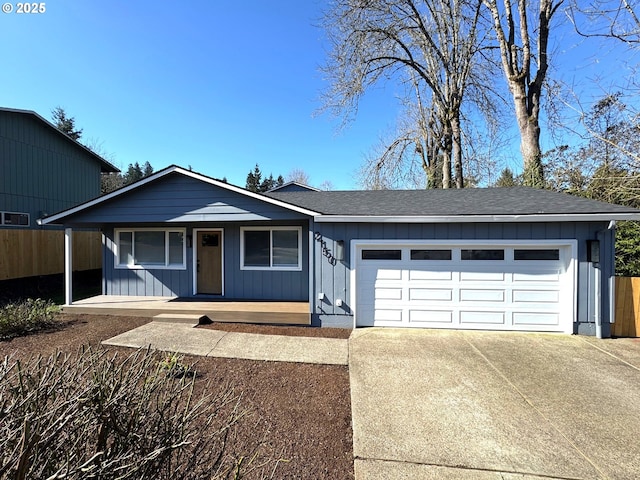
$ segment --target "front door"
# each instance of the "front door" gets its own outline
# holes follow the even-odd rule
[[[222,244],[221,231],[200,231],[197,235],[197,294],[222,294]]]

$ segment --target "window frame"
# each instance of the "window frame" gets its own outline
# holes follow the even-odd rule
[[[186,270],[187,266],[186,243],[186,228],[119,228],[114,230],[114,259],[115,269],[142,270]],[[164,246],[164,264],[135,263],[136,259],[135,248],[135,232],[151,232],[156,231],[164,232],[165,245]],[[169,263],[170,253],[170,233],[178,233],[182,234],[182,264],[173,264]],[[133,264],[120,263],[120,237],[121,233],[131,233],[131,249],[134,260]]]
[[[370,248],[372,249],[366,248],[367,249],[362,248],[360,256],[360,260],[368,262],[373,261],[402,261],[403,257],[401,248]],[[365,254],[372,255],[367,259]],[[387,254],[386,258],[380,258],[385,257],[385,253]]]
[[[413,262],[451,262],[453,259],[453,248],[422,248],[418,249],[414,248],[409,248],[409,260]],[[419,255],[419,252],[441,252],[447,254],[448,258],[414,258]]]
[[[11,228],[22,228],[31,226],[31,221],[30,214],[26,212],[8,211],[0,211],[0,225]],[[21,224],[5,223],[5,215],[13,215],[26,216],[27,220],[27,224]]]
[[[500,248],[492,247],[481,247],[473,246],[473,248],[460,248],[460,260],[463,262],[504,262],[507,257],[505,247]],[[501,252],[502,254],[502,258],[477,258],[478,252],[492,252],[496,253]],[[469,258],[464,258],[465,252],[469,252]]]
[[[303,248],[302,235],[302,226],[266,226],[264,227],[240,227],[240,269],[248,271],[302,271],[302,252]],[[245,232],[250,231],[269,231],[269,266],[257,266],[245,265]],[[273,244],[273,231],[295,231],[297,236],[298,251],[297,260],[297,265],[274,265]]]
[[[513,258],[514,262],[559,262],[561,254],[560,248],[513,248]],[[536,252],[542,255],[547,254],[554,252],[553,258],[516,258],[519,252]]]

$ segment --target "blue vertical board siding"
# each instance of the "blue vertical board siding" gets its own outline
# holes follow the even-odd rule
[[[333,244],[337,240],[345,240],[345,260],[332,266],[320,252],[319,242],[315,242],[315,293],[312,297],[313,321],[319,323],[349,325],[349,320],[339,318],[350,314],[351,282],[350,273],[353,260],[350,256],[350,242],[355,239],[360,240],[479,240],[577,240],[577,318],[576,333],[595,334],[594,322],[596,317],[595,306],[595,266],[587,261],[587,240],[595,239],[600,231],[602,263],[598,266],[601,272],[601,299],[609,295],[609,279],[614,273],[614,237],[612,232],[607,230],[607,222],[579,222],[515,223],[453,223],[431,224],[397,224],[395,228],[380,224],[345,224],[315,223],[315,230],[327,244]],[[607,333],[609,318],[609,300],[600,302],[599,312]],[[347,304],[345,309],[336,307],[334,301],[339,297]],[[319,303],[316,295],[321,292],[327,296],[326,301]]]
[[[224,298],[235,299],[296,301],[307,301],[309,294],[309,251],[307,237],[307,222],[275,222],[273,226],[302,226],[301,244],[302,252],[302,269],[298,271],[290,271],[240,270],[240,225],[234,224],[188,225],[186,234],[195,237],[193,227],[203,230],[223,229],[224,269]],[[186,269],[129,269],[115,268],[114,228],[110,227],[104,229],[106,239],[103,259],[103,268],[106,293],[110,295],[165,296],[193,297],[193,260],[194,248],[186,248]],[[174,224],[170,227],[186,227]]]
[[[0,209],[30,214],[30,228],[43,228],[36,225],[36,220],[44,213],[51,214],[69,208],[96,197],[100,194],[100,184],[101,164],[96,158],[30,114],[0,111]]]
[[[275,204],[273,200],[266,197],[256,198],[186,176],[177,172],[173,172],[146,184],[141,185],[121,196],[117,196],[91,208],[68,217],[65,221],[70,224],[158,223],[188,224],[199,223],[211,225],[229,222],[244,222],[307,219],[304,215]]]

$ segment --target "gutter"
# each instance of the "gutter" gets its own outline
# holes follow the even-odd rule
[[[421,216],[393,216],[389,215],[381,216],[353,215],[318,215],[313,219],[317,223],[452,223],[476,223],[480,222],[493,223],[528,222],[572,222],[595,221],[609,221],[624,220],[640,220],[640,213],[634,212],[626,213],[602,213],[580,214],[555,214],[493,215],[443,215]]]

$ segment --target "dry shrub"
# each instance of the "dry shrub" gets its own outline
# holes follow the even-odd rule
[[[147,350],[139,350],[124,359],[105,350],[83,349],[75,355],[57,353],[48,358],[34,357],[24,363],[6,358],[0,366],[0,478],[23,479],[201,479],[244,478],[248,473],[253,478],[269,478],[278,464],[264,456],[260,445],[231,445],[234,427],[241,421],[256,421],[240,405],[240,398],[229,388],[205,386],[199,396],[193,393],[198,374],[176,376],[165,368],[166,355]]]
[[[51,327],[55,324],[55,315],[59,310],[58,306],[48,300],[34,299],[28,299],[10,303],[0,307],[0,339],[5,339],[28,334],[33,332]]]

